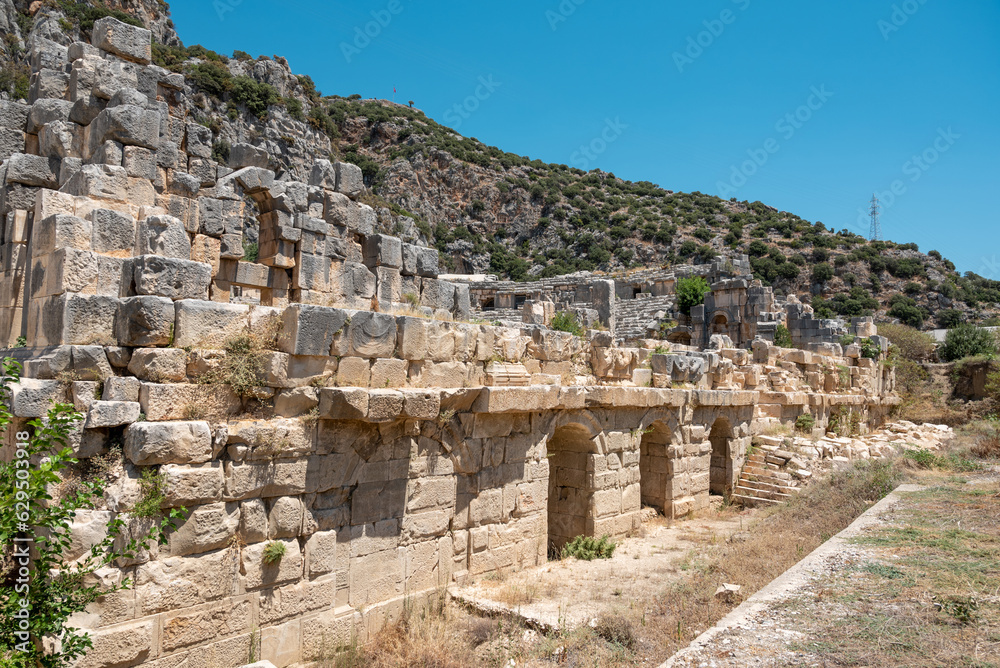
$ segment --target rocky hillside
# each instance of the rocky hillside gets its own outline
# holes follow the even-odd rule
[[[379,210],[379,222],[386,232],[439,247],[447,272],[492,273],[519,280],[586,270],[611,272],[707,261],[724,252],[748,253],[756,276],[783,294],[794,293],[813,304],[819,314],[851,316],[873,313],[925,328],[947,326],[963,320],[994,321],[1000,310],[1000,282],[957,273],[953,264],[934,251],[924,255],[914,244],[871,242],[846,230],[836,231],[758,202],[727,201],[699,193],[675,193],[648,182],[631,183],[597,170],[589,172],[511,154],[460,135],[411,107],[353,96],[323,96],[308,76],[293,74],[284,58],[254,57],[240,50],[228,57],[197,46],[183,47],[162,0],[116,0],[104,4],[61,0],[0,0],[0,32],[4,33],[0,87],[8,97],[30,97],[27,63],[33,45],[44,39],[66,44],[88,36],[94,20],[108,13],[153,29],[155,64],[184,75],[190,94],[182,98],[205,129],[203,138],[216,162],[225,163],[234,144],[251,143],[267,152],[273,169],[305,181],[314,158],[331,156],[361,165],[370,191],[367,202]]]

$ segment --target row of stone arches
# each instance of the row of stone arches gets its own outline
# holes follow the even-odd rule
[[[621,514],[639,511],[639,505],[653,507],[669,517],[675,514],[674,500],[703,489],[706,476],[709,494],[722,496],[733,492],[735,465],[733,454],[734,428],[729,418],[717,417],[707,431],[707,440],[711,445],[710,456],[681,458],[686,448],[697,448],[699,444],[684,444],[680,436],[680,428],[675,416],[657,419],[643,428],[636,468],[634,460],[635,452],[607,453],[604,434],[594,419],[579,422],[577,417],[559,420],[548,438],[547,451],[549,463],[548,518],[548,539],[550,552],[558,549],[577,535],[597,536],[613,517],[614,503],[621,503]],[[636,486],[628,476],[638,468],[637,497],[630,490]]]

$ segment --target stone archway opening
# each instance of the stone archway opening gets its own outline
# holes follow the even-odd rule
[[[587,534],[589,525],[593,525],[591,514],[591,498],[593,494],[587,475],[588,461],[598,450],[593,438],[586,427],[575,423],[558,427],[548,442],[549,468],[548,503],[548,545],[550,554],[557,554],[565,544],[577,536]]]
[[[725,314],[720,313],[715,315],[711,323],[711,334],[728,334],[729,330],[729,326],[728,319]]]
[[[643,506],[653,507],[667,515],[671,512],[670,474],[669,449],[672,437],[670,429],[658,420],[646,432],[641,439],[639,460],[640,476],[641,500]]]
[[[710,494],[723,496],[732,493],[733,486],[731,445],[733,436],[731,426],[727,418],[718,418],[713,424],[709,437],[712,446],[711,453],[709,489]]]

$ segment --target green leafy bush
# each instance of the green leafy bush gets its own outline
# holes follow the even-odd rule
[[[992,331],[969,324],[963,324],[948,331],[944,344],[939,348],[939,357],[945,361],[953,361],[972,356],[995,356],[998,350],[998,340]]]
[[[793,348],[793,342],[789,331],[786,326],[782,324],[778,324],[775,331],[774,344],[779,347],[784,348]]]
[[[861,340],[861,353],[862,357],[870,359],[877,360],[881,357],[882,352],[881,345],[871,338]]]
[[[907,325],[885,323],[878,326],[879,334],[888,338],[890,342],[901,358],[917,362],[929,360],[933,358],[937,344],[932,336]]]
[[[591,561],[597,559],[610,559],[613,555],[617,545],[606,535],[598,539],[586,536],[580,535],[565,545],[561,553],[561,558],[573,557],[582,560]]]
[[[231,151],[231,146],[227,140],[219,140],[213,144],[212,151],[212,159],[222,164],[226,164],[229,159]]]
[[[678,280],[676,286],[676,292],[678,300],[678,306],[681,312],[686,315],[690,315],[691,309],[695,306],[703,303],[705,296],[712,289],[703,277],[697,276],[695,277],[686,277]]]
[[[194,83],[194,85],[209,95],[219,99],[234,86],[234,80],[226,67],[213,62],[192,63],[188,68],[185,76]]]
[[[257,81],[248,76],[233,77],[231,83],[231,91],[233,100],[245,106],[248,111],[255,116],[260,117],[266,114],[269,106],[280,102],[282,98],[278,94],[277,90],[269,84]]]
[[[812,273],[812,282],[822,284],[832,279],[834,275],[834,270],[829,264],[821,263],[814,266]]]
[[[809,414],[801,414],[796,420],[796,429],[801,432],[810,433],[813,429],[815,425],[815,419],[813,415]]]
[[[70,563],[65,557],[72,540],[71,526],[77,511],[97,508],[103,497],[103,482],[98,475],[80,478],[67,485],[69,467],[78,464],[68,443],[71,433],[80,428],[83,417],[72,405],[52,404],[45,418],[32,419],[17,434],[18,452],[9,458],[0,459],[0,563],[6,568],[0,581],[0,620],[9,620],[0,624],[0,665],[12,668],[62,668],[76,664],[92,645],[90,636],[69,624],[71,616],[82,612],[100,597],[130,586],[130,580],[108,585],[92,574],[113,564],[118,558],[131,558],[155,540],[165,544],[165,532],[182,515],[182,509],[175,509],[157,523],[146,523],[147,529],[125,541],[122,550],[114,547],[116,540],[124,535],[125,523],[119,516],[108,523],[106,537],[81,558]],[[9,358],[3,360],[0,384],[0,432],[5,433],[12,423],[10,383],[17,381],[21,365]],[[17,565],[27,568],[30,575],[25,579],[6,569]],[[31,554],[19,555],[16,548],[30,544]],[[28,611],[23,625],[9,622],[22,618],[23,610]],[[47,642],[59,637],[60,643]]]
[[[555,314],[550,324],[550,328],[554,330],[566,332],[579,336],[584,336],[586,332],[585,328],[581,325],[574,313],[561,311]]]
[[[935,319],[939,327],[945,329],[952,329],[962,324],[965,315],[960,311],[956,309],[941,309],[935,315]]]
[[[68,18],[79,26],[83,32],[91,32],[96,21],[102,18],[109,16],[128,24],[139,27],[144,27],[141,21],[135,17],[122,11],[108,8],[99,3],[94,5],[84,2],[68,0],[60,0],[59,5]]]

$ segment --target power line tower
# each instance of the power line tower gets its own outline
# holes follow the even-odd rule
[[[870,241],[881,240],[882,238],[879,216],[880,210],[880,205],[877,194],[873,194],[871,202],[871,216]]]

